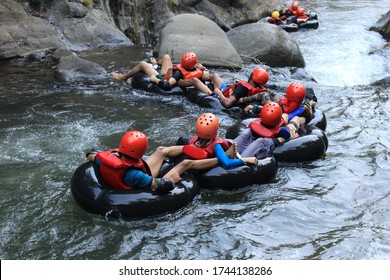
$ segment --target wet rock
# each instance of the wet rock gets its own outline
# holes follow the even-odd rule
[[[57,37],[55,28],[42,18],[31,16],[25,12],[24,8],[16,1],[4,0],[0,4],[0,59],[19,57],[25,57],[30,55],[34,52],[41,52],[50,51],[64,46],[63,42]]]
[[[165,24],[160,34],[160,42],[159,53],[160,55],[168,53],[171,57],[174,63],[180,63],[181,56],[186,52],[191,51],[197,54],[200,62],[208,66],[219,67],[223,67],[242,68],[242,59],[230,42],[226,34],[217,24],[206,17],[194,14],[180,14],[169,19]]]
[[[107,72],[103,67],[98,64],[79,57],[75,54],[66,50],[58,50],[54,55],[59,61],[56,71],[56,77],[64,81],[71,82],[86,79],[102,79],[107,77]]]
[[[370,30],[375,31],[381,34],[385,40],[390,41],[390,11],[388,11],[382,18],[375,23],[375,25],[370,28]]]
[[[389,76],[387,77],[386,77],[373,83],[372,84],[372,85],[377,86],[389,86],[390,84],[390,76]]]
[[[26,1],[0,0],[0,59],[5,59],[17,57],[27,57],[34,53],[38,53],[51,52],[59,48],[66,48],[74,50],[81,50],[101,45],[124,44],[132,45],[133,43],[119,30],[115,26],[113,22],[102,10],[89,8],[81,4],[64,0],[50,1]],[[37,3],[34,7],[32,3]]]
[[[295,40],[285,31],[280,27],[266,23],[253,23],[240,26],[229,31],[227,35],[230,41],[240,55],[245,58],[244,61],[259,63],[263,63],[271,67],[305,67],[305,62],[299,47]]]

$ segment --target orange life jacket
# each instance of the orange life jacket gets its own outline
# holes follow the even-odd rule
[[[221,138],[217,137],[210,142],[206,147],[199,147],[195,145],[195,142],[200,138],[197,136],[193,136],[188,143],[183,148],[183,152],[188,156],[194,159],[203,159],[210,158],[214,157],[214,148],[216,144],[221,144],[223,149],[226,150],[229,148],[229,142],[228,142]]]
[[[196,78],[201,79],[203,75],[203,73],[200,69],[196,68],[193,69],[195,70],[189,71],[187,70],[179,64],[174,66],[174,70],[180,70],[181,74],[182,73],[184,81],[185,80],[193,78]]]
[[[252,132],[256,134],[259,137],[269,138],[273,138],[276,137],[279,132],[281,128],[281,127],[285,125],[285,122],[283,118],[282,118],[280,123],[277,126],[273,127],[264,126],[261,122],[261,118],[258,118],[250,123],[249,126]]]
[[[228,98],[234,91],[234,90],[237,85],[241,85],[248,89],[248,91],[247,95],[250,96],[258,93],[267,91],[267,89],[263,87],[256,87],[252,86],[249,82],[245,81],[239,81],[228,87],[223,93],[224,96]]]
[[[296,102],[292,102],[290,101],[285,97],[279,99],[278,104],[282,107],[283,111],[283,112],[288,114],[292,112],[301,106],[301,104]]]
[[[98,152],[96,156],[100,161],[100,170],[103,180],[113,188],[116,189],[130,190],[134,188],[133,186],[129,186],[124,183],[123,179],[124,175],[128,170],[130,168],[135,168],[139,169],[146,174],[151,175],[146,163],[141,159],[136,159],[128,158],[122,159],[113,154],[114,152],[118,152],[118,149],[113,149],[108,151]]]

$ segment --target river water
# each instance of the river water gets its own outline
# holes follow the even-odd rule
[[[88,213],[76,204],[70,192],[70,179],[75,169],[85,161],[84,152],[93,147],[103,149],[116,146],[123,132],[130,129],[142,130],[150,137],[150,151],[160,145],[172,145],[179,136],[194,134],[194,123],[198,115],[205,110],[180,97],[161,96],[132,89],[129,84],[119,85],[110,78],[69,84],[56,80],[53,69],[45,62],[11,61],[0,63],[0,148],[0,183],[2,190],[0,201],[0,259],[260,259],[329,259],[390,259],[390,190],[388,182],[390,168],[388,120],[390,116],[389,87],[369,85],[374,81],[390,75],[389,53],[379,50],[386,43],[378,33],[367,31],[390,7],[388,0],[342,1],[323,0],[319,1],[301,1],[301,5],[318,12],[320,27],[316,30],[305,30],[290,34],[297,40],[306,61],[306,70],[316,81],[302,81],[313,87],[318,98],[318,106],[326,115],[328,122],[327,131],[329,147],[325,158],[302,166],[281,166],[275,181],[269,184],[251,186],[231,191],[203,189],[191,204],[176,212],[158,217],[139,220],[115,220]],[[103,49],[94,53],[80,54],[98,62],[110,72],[115,70],[124,71],[144,56],[148,49],[134,47],[118,49]],[[292,81],[290,69],[272,69],[271,83]],[[222,112],[216,112],[221,122],[221,135],[235,120]]]

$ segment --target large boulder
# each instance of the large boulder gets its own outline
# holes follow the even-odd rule
[[[69,82],[73,82],[81,80],[91,80],[102,79],[107,77],[107,72],[103,67],[98,64],[79,57],[74,53],[68,50],[64,49],[59,49],[54,53],[53,57],[58,63],[55,74],[58,79]]]
[[[46,16],[50,19],[50,22],[56,26],[58,32],[70,49],[76,50],[80,50],[103,45],[133,44],[121,31],[116,28],[114,23],[111,18],[100,9],[92,9],[92,7],[87,7],[80,3],[58,0],[60,1],[54,1],[50,9],[46,12]]]
[[[17,1],[11,0],[0,0],[0,59],[5,59],[17,57],[23,57],[41,52],[46,53],[61,48],[68,48],[74,50],[81,50],[100,45],[123,44],[133,44],[121,31],[117,29],[112,19],[100,9],[93,9],[82,4],[65,0],[47,1],[41,0],[31,1],[21,0]],[[37,6],[32,6],[33,2]]]
[[[156,0],[152,1],[138,0],[101,0],[100,2],[104,11],[112,17],[119,29],[123,31],[134,43],[139,44],[155,46],[158,41],[158,35],[163,27],[164,22],[175,15],[189,13],[202,15],[210,19],[219,25],[225,32],[232,28],[243,24],[255,22],[261,18],[270,14],[273,10],[281,8],[285,0],[269,0],[265,1],[253,0],[237,0],[233,1],[221,0]]]
[[[375,31],[381,34],[385,40],[390,41],[390,11],[388,11],[382,18],[375,23],[375,25],[370,28],[370,30]]]
[[[0,59],[19,57],[27,56],[35,52],[44,52],[64,46],[64,44],[57,36],[55,28],[42,18],[30,16],[18,2],[9,0],[4,0],[0,2]]]
[[[230,42],[226,34],[216,23],[205,17],[195,14],[181,14],[168,19],[160,33],[160,40],[159,51],[160,55],[168,53],[174,63],[179,63],[182,56],[185,52],[191,51],[197,54],[200,62],[206,65],[216,67],[225,67],[242,68],[242,59]]]
[[[227,35],[230,41],[240,55],[250,62],[263,63],[271,67],[305,67],[305,62],[299,47],[295,40],[285,31],[280,27],[266,23],[261,23],[257,22],[240,26],[227,32]]]

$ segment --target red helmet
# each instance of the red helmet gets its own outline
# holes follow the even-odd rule
[[[278,103],[274,102],[267,102],[263,107],[260,114],[262,124],[272,127],[274,127],[280,124],[282,116],[282,110]]]
[[[288,101],[293,102],[302,103],[305,97],[306,91],[305,87],[300,83],[296,82],[293,82],[287,87],[286,92],[286,97]]]
[[[196,123],[196,133],[199,138],[204,139],[212,139],[216,138],[219,126],[219,122],[217,117],[214,114],[210,113],[203,113],[198,119]]]
[[[198,61],[197,55],[195,53],[191,52],[188,52],[184,54],[181,59],[181,64],[186,70],[190,70],[194,69],[195,66]]]
[[[260,86],[264,86],[267,82],[269,78],[269,76],[268,72],[264,69],[260,67],[254,69],[252,73],[252,77],[253,81],[260,85]]]
[[[119,152],[133,158],[138,159],[142,157],[146,151],[148,147],[148,141],[146,136],[144,133],[139,131],[134,130],[125,133],[121,140],[119,148]]]
[[[293,1],[291,5],[292,10],[294,10],[294,11],[298,9],[299,6],[297,1]]]

